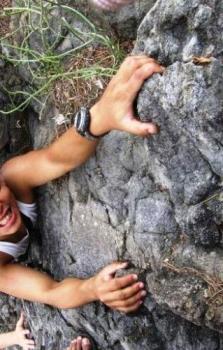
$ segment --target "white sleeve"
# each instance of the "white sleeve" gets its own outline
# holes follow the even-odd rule
[[[35,225],[37,218],[37,204],[35,203],[29,204],[18,201],[17,200],[18,207],[21,213],[28,217],[32,222]]]

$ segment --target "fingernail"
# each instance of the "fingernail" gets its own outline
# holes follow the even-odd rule
[[[141,296],[145,296],[147,294],[146,291],[142,291],[141,294]]]
[[[139,304],[140,306],[143,302],[144,301],[139,301],[138,305]]]
[[[136,280],[138,280],[138,276],[137,275],[133,275],[133,279]]]
[[[144,283],[140,282],[139,285],[140,288],[143,288],[144,287]]]

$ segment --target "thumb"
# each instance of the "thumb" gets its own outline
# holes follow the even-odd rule
[[[149,122],[148,123],[142,122],[138,120],[133,116],[128,116],[124,118],[123,117],[122,123],[123,121],[123,130],[132,134],[140,136],[147,136],[155,134],[157,134],[159,130],[156,124]]]
[[[19,327],[23,327],[24,321],[24,314],[25,313],[21,312],[19,320],[17,321],[17,325],[15,326]]]
[[[111,264],[104,268],[103,275],[103,277],[104,281],[108,281],[114,278],[115,273],[120,269],[123,269],[127,267],[128,263],[129,262],[115,262]]]

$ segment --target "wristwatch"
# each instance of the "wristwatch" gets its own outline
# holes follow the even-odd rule
[[[79,111],[75,114],[74,119],[74,126],[77,132],[82,136],[88,139],[88,140],[95,141],[99,140],[102,136],[106,135],[108,133],[99,136],[93,135],[90,131],[91,116],[90,113],[89,109],[85,107],[81,107]]]

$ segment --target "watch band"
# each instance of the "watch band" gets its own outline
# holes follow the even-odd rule
[[[77,132],[83,137],[87,138],[88,140],[95,141],[99,140],[102,136],[106,135],[107,133],[98,136],[94,135],[90,132],[90,129],[91,117],[89,109],[85,107],[81,107],[79,111],[75,114],[74,121],[74,126]]]

